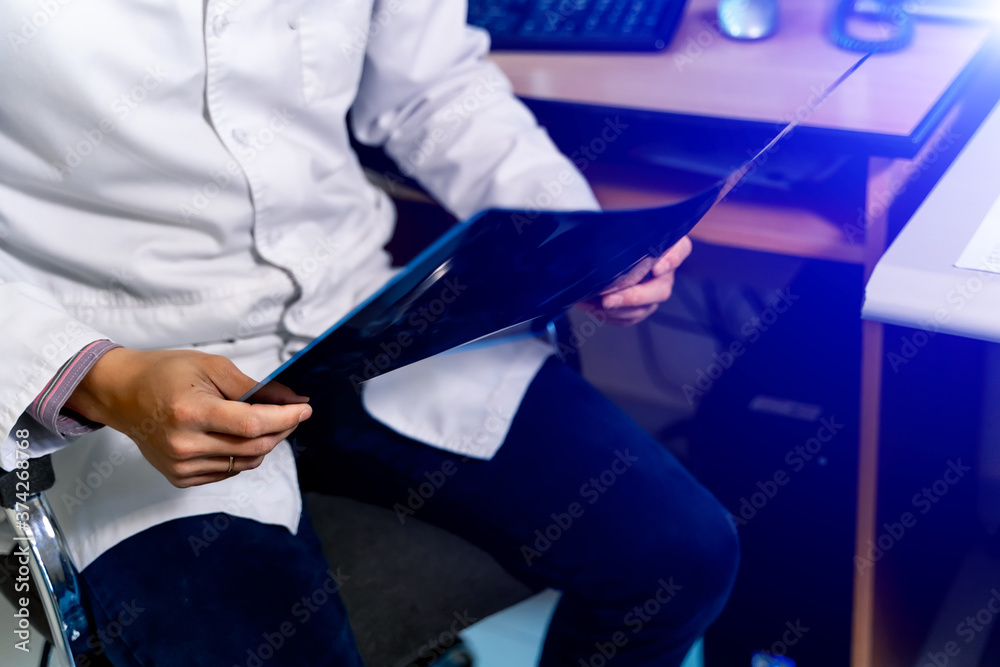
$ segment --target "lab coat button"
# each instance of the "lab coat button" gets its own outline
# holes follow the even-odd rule
[[[225,30],[229,23],[227,17],[223,14],[219,14],[214,17],[212,21],[212,28],[213,32],[216,36],[220,36]]]

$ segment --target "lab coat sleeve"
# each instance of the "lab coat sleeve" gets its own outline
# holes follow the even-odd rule
[[[21,282],[0,282],[0,433],[3,439],[0,448],[0,466],[7,470],[13,469],[20,457],[18,443],[26,440],[30,444],[26,450],[30,457],[43,456],[64,447],[68,441],[48,431],[25,413],[28,406],[65,363],[91,342],[108,338],[67,313],[52,295],[37,286]]]
[[[382,146],[406,175],[414,177],[440,202],[462,220],[485,208],[510,208],[531,212],[537,210],[597,210],[598,204],[581,173],[557,149],[530,112],[513,94],[510,83],[497,66],[486,60],[490,41],[487,32],[466,25],[467,4],[462,0],[377,0],[358,95],[350,115],[355,136],[364,143]]]

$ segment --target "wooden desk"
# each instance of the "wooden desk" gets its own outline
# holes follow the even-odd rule
[[[783,125],[815,103],[818,94],[861,56],[836,48],[828,38],[828,23],[835,3],[831,0],[781,0],[781,28],[775,36],[761,42],[738,42],[722,37],[714,26],[717,0],[690,0],[686,15],[669,49],[658,54],[571,54],[497,53],[491,57],[513,81],[516,92],[522,97],[655,112],[680,118]],[[855,138],[865,139],[878,155],[912,157],[952,103],[963,73],[990,36],[988,28],[969,25],[918,23],[914,43],[907,49],[873,58],[820,107],[815,109],[806,123],[806,131],[834,133],[838,139]]]
[[[914,44],[904,51],[874,57],[822,105],[814,109],[818,93],[858,59],[858,54],[836,49],[826,36],[833,0],[783,0],[780,31],[771,39],[755,43],[734,42],[718,34],[713,13],[718,0],[692,0],[670,49],[658,54],[552,54],[504,53],[492,57],[511,79],[518,95],[531,100],[573,102],[614,110],[643,110],[675,124],[762,127],[772,134],[796,115],[811,113],[797,134],[826,138],[861,156],[915,158],[935,130],[940,131],[987,44],[991,32],[982,26],[918,23]],[[759,211],[737,204],[732,208],[721,207],[699,224],[692,236],[712,243],[816,258],[863,263],[865,251],[844,230],[845,224],[800,208],[786,209],[776,217],[759,215]],[[685,194],[685,190],[664,191],[662,183],[644,184],[635,178],[627,182],[610,174],[588,176],[602,201],[611,207],[668,201]],[[873,174],[886,169],[887,163],[879,161],[871,164]]]
[[[859,203],[863,241],[852,239],[858,219],[832,216],[801,205],[775,206],[736,200],[724,202],[699,224],[692,236],[707,242],[737,248],[864,264],[866,279],[886,248],[889,209],[912,172],[931,159],[937,141],[970,110],[959,102],[978,68],[993,55],[988,28],[973,25],[918,23],[914,44],[900,52],[875,56],[818,108],[814,108],[819,93],[860,57],[832,46],[827,35],[833,0],[781,0],[781,30],[771,39],[755,43],[736,42],[721,36],[715,27],[716,0],[691,0],[684,20],[669,50],[659,54],[495,54],[493,58],[513,81],[517,94],[530,100],[577,103],[614,111],[635,110],[679,126],[777,128],[798,115],[812,113],[796,133],[823,139],[867,162],[867,183]],[[856,549],[876,537],[879,416],[881,401],[883,325],[866,320],[862,325],[860,451]],[[603,205],[610,208],[644,206],[676,200],[692,190],[683,183],[664,185],[665,181],[617,167],[610,169],[593,168],[586,173]],[[881,667],[891,663],[876,635],[874,571],[855,575],[851,663],[855,667]]]

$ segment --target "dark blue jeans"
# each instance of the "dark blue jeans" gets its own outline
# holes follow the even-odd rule
[[[723,508],[666,450],[573,371],[551,359],[536,377],[517,412],[503,447],[491,461],[479,461],[437,450],[402,437],[367,417],[350,388],[333,397],[295,434],[302,488],[352,496],[391,507],[404,522],[414,516],[446,528],[490,552],[510,573],[536,588],[551,586],[564,592],[549,629],[542,658],[542,666],[679,665],[690,646],[722,610],[734,580],[738,558],[737,539]],[[205,517],[176,520],[146,531],[109,550],[83,572],[99,629],[115,625],[121,601],[134,601],[142,610],[128,626],[118,623],[104,648],[114,665],[253,667],[255,654],[263,664],[317,667],[361,665],[337,591],[336,572],[330,572],[306,516],[296,537],[275,526],[220,515],[210,518],[231,524],[200,558],[194,556],[187,537],[202,530]]]

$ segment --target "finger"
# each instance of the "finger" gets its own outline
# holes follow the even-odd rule
[[[225,457],[228,462],[228,456],[241,457],[252,457],[265,456],[273,451],[281,442],[285,440],[294,432],[294,428],[277,433],[249,439],[225,434],[213,433],[203,434],[193,455],[186,456],[184,461],[195,461],[209,457]]]
[[[307,403],[310,398],[298,395],[288,387],[276,381],[272,380],[263,386],[255,392],[250,401],[254,403],[267,403],[281,405]]]
[[[295,429],[294,427],[278,433],[267,435],[252,439],[245,439],[235,436],[220,434],[210,434],[212,454],[216,455],[242,457],[250,457],[265,456],[293,433]]]
[[[238,474],[238,473],[256,469],[262,464],[265,458],[264,456],[258,456],[256,457],[234,457],[233,462],[233,471],[229,474]],[[228,460],[227,462],[227,472],[228,470]]]
[[[230,456],[210,456],[177,463],[174,467],[173,472],[174,476],[181,479],[223,473],[232,475],[255,469],[261,465],[265,459],[265,455],[249,456],[233,455],[233,467],[230,472]]]
[[[632,326],[643,321],[658,309],[658,305],[653,305],[644,308],[632,309],[628,317],[609,316],[608,322],[616,326]]]
[[[670,271],[674,270],[689,257],[693,249],[693,245],[689,237],[685,236],[664,253],[656,262],[652,270],[653,276],[660,276]]]
[[[625,307],[602,311],[610,321],[618,320],[622,321],[629,320],[636,318],[644,318],[656,310],[659,304],[652,304],[650,305]]]
[[[178,488],[188,488],[223,481],[232,477],[232,475],[224,473],[213,473],[211,474],[201,475],[192,477],[168,479],[172,485]]]
[[[668,273],[658,278],[655,278],[612,294],[605,295],[602,299],[601,305],[609,311],[618,308],[634,306],[644,306],[661,303],[669,298],[672,292],[674,277],[672,273]]]
[[[312,414],[312,408],[307,404],[274,405],[270,404],[250,404],[228,400],[212,400],[204,411],[204,419],[201,424],[204,431],[250,439],[280,433],[292,429]]]
[[[631,317],[634,311],[645,311],[649,306],[631,307],[619,307],[611,309],[607,309],[602,306],[600,301],[587,300],[574,305],[583,311],[594,314],[600,313],[605,318],[609,320],[619,317]]]
[[[625,274],[616,279],[610,286],[600,292],[600,294],[607,294],[627,288],[640,282],[648,275],[656,260],[648,256],[644,258]]]
[[[232,466],[230,470],[230,457],[209,457],[200,459],[196,461],[190,472],[178,473],[180,477],[194,477],[222,473],[232,475],[258,468],[264,462],[265,456],[232,456]]]

